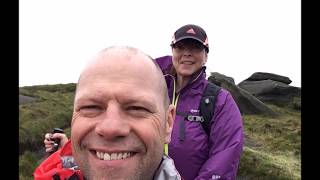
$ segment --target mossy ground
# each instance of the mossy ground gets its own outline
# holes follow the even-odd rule
[[[295,179],[301,179],[301,115],[300,111],[297,111],[288,107],[280,107],[269,105],[271,108],[280,113],[280,116],[276,118],[272,118],[254,115],[244,115],[243,117],[245,133],[245,145],[241,159],[238,173],[239,177],[243,177],[246,179]]]

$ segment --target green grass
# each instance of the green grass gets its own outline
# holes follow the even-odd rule
[[[287,107],[279,107],[274,105],[268,104],[269,107],[280,114],[280,116],[273,118],[255,115],[243,115],[243,119],[245,138],[245,146],[242,154],[238,172],[238,179],[281,180],[294,180],[301,179],[301,154],[301,120],[300,103],[301,99],[297,98],[295,102]],[[19,88],[20,94],[36,98],[35,102],[19,106],[19,174],[20,180],[26,180],[33,179],[32,174],[35,168],[41,161],[44,155],[43,138],[45,133],[50,131],[55,127],[63,128],[70,138],[70,125],[72,113],[75,84],[70,84],[47,85],[41,86],[32,86]]]
[[[248,179],[281,179],[285,180],[294,179],[301,179],[301,165],[300,161],[297,157],[292,154],[287,153],[279,154],[275,154],[270,152],[266,152],[261,150],[255,150],[246,146],[242,155],[239,172],[239,176],[246,177],[251,177]]]
[[[245,147],[241,159],[238,174],[241,177],[245,177],[248,179],[293,179],[291,180],[301,179],[301,113],[288,107],[280,107],[268,105],[274,110],[280,113],[280,116],[276,118],[272,118],[254,115],[243,115],[245,134]]]
[[[57,127],[64,129],[67,135],[70,136],[70,124],[72,115],[75,84],[69,84],[47,85],[39,86],[19,87],[19,93],[26,96],[34,97],[37,101],[27,104],[19,105],[19,179],[22,180],[33,179],[32,174],[35,168],[40,162],[45,154],[43,143],[44,133],[51,132],[52,128]]]
[[[25,151],[24,154],[19,156],[19,178],[20,180],[24,180],[33,179],[32,176],[32,174],[38,163],[38,159],[35,154],[35,153],[29,151]]]
[[[68,128],[70,125],[72,114],[73,105],[72,102],[75,94],[68,92],[64,93],[54,92],[50,92],[42,90],[37,91],[33,91],[34,97],[37,97],[37,101],[29,104],[19,105],[19,143],[20,147],[19,150],[21,154],[26,149],[34,151],[39,148],[43,147],[43,142],[38,140],[43,139],[45,132],[50,132],[53,127]]]

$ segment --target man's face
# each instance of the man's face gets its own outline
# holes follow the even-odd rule
[[[201,43],[196,40],[192,39],[185,39],[178,42],[172,46],[173,60],[173,64],[178,75],[183,76],[190,76],[195,72],[199,70],[206,61],[207,59],[207,54],[205,50],[205,48]]]
[[[123,60],[128,57],[123,56],[109,55],[110,61],[97,63],[86,70],[81,76],[77,89],[74,106],[74,111],[71,128],[71,137],[73,152],[76,161],[82,171],[88,179],[151,179],[161,160],[163,152],[163,144],[170,139],[172,124],[166,122],[168,114],[172,118],[165,108],[163,98],[159,90],[158,80],[150,64],[144,64],[140,61],[128,60]]]

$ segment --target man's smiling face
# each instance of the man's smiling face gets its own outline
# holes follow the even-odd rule
[[[120,53],[114,50],[103,55],[83,72],[77,86],[71,130],[71,139],[74,158],[82,171],[88,179],[152,179],[153,175],[161,161],[163,153],[163,144],[169,141],[172,127],[172,122],[167,124],[167,110],[161,88],[158,77],[157,70],[152,61],[147,57],[140,54],[126,55],[126,51]]]

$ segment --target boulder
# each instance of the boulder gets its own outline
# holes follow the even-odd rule
[[[251,94],[256,97],[260,100],[264,102],[270,103],[281,106],[287,105],[288,103],[292,103],[294,98],[297,97],[301,97],[301,88],[297,87],[291,86],[286,83],[269,79],[265,80],[249,80],[250,78],[247,79],[238,84],[239,87],[246,90]]]
[[[268,80],[272,80],[285,83],[286,84],[290,84],[292,82],[288,77],[275,74],[271,73],[261,72],[257,72],[253,74],[246,80],[244,81],[255,81]]]
[[[30,103],[35,101],[36,99],[32,97],[21,95],[19,95],[19,105]]]
[[[241,114],[257,114],[269,116],[274,116],[272,117],[279,115],[261,101],[252,95],[247,91],[239,87],[230,81],[230,78],[227,77],[222,74],[216,73],[212,73],[208,80],[225,89],[229,91],[232,95],[240,110]]]
[[[219,81],[225,80],[233,84],[235,84],[235,82],[233,78],[219,73],[217,72],[211,72],[211,76],[215,78],[213,79],[216,79],[217,83]]]

